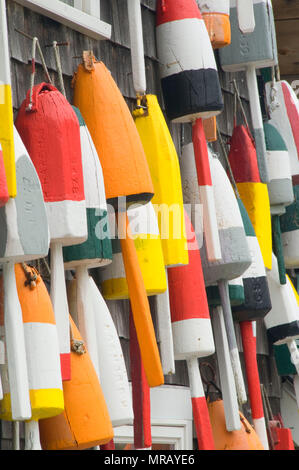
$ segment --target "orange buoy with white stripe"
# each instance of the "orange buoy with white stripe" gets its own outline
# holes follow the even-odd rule
[[[264,449],[255,431],[243,415],[240,413],[241,430],[228,432],[225,423],[225,416],[223,402],[221,399],[208,404],[210,418],[212,427],[216,450],[248,450],[246,451],[255,450],[264,450]]]
[[[41,277],[35,269],[17,264],[15,268],[18,295],[22,311],[28,372],[32,420],[38,420],[58,415],[64,411],[64,404],[60,366],[58,337],[54,312],[47,289]],[[0,403],[0,419],[8,421],[12,420],[10,392],[8,381],[3,380],[4,398]],[[4,296],[3,285],[1,280],[0,324],[4,324],[3,300]],[[4,373],[4,378],[8,375]],[[6,366],[2,367],[6,370]]]
[[[65,405],[65,411],[57,417],[41,420],[39,424],[41,443],[43,450],[82,450],[110,442],[114,436],[114,434],[108,411],[99,380],[89,355],[83,344],[81,336],[72,319],[70,319],[72,342],[71,363],[72,377],[71,381],[65,381],[63,385]]]
[[[230,16],[229,18],[230,10],[230,4],[229,0],[197,0],[198,5],[206,25],[210,38],[213,48],[216,49],[229,45],[231,41],[231,35]]]
[[[265,267],[271,270],[272,264],[272,228],[269,196],[267,184],[262,182],[260,176],[258,166],[256,150],[253,139],[248,128],[242,125],[235,126],[230,144],[229,161],[239,193],[255,231],[261,249]]]

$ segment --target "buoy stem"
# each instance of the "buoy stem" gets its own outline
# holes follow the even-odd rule
[[[32,420],[33,421],[26,422],[25,425],[25,450],[28,451],[41,451],[42,449],[40,441],[40,437],[39,426],[38,421]]]
[[[280,223],[280,219],[279,215],[273,215],[272,217],[273,235],[273,239],[275,250],[275,254],[277,258],[280,283],[280,284],[285,285],[287,282],[286,274],[286,270],[282,245],[281,230]]]

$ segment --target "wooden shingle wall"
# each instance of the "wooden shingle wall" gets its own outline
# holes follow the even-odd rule
[[[68,42],[69,45],[60,49],[65,85],[68,99],[72,102],[72,78],[80,59],[83,50],[93,50],[96,57],[104,62],[111,72],[128,104],[132,109],[135,101],[135,96],[132,81],[132,75],[127,8],[127,0],[101,0],[101,19],[112,24],[112,36],[111,40],[101,42],[91,39],[52,20],[37,14],[21,6],[12,0],[7,0],[8,12],[9,42],[11,58],[11,66],[13,89],[13,106],[16,113],[25,97],[30,84],[31,63],[31,41],[20,34],[16,29],[38,37],[53,81],[58,86],[56,67],[52,48],[47,46],[55,40],[59,42]],[[142,0],[142,12],[144,32],[145,53],[148,93],[157,94],[163,109],[159,78],[159,64],[157,58],[155,38],[155,0]],[[241,97],[250,123],[247,87],[243,73],[231,74],[220,71],[220,76],[225,104],[224,112],[218,117],[218,126],[226,143],[233,131],[234,99],[232,80],[236,79]],[[265,386],[274,404],[279,402],[280,392],[280,382],[277,376],[273,359],[269,353],[265,331],[262,322],[258,329],[258,347],[261,381]],[[125,301],[107,302],[118,330],[121,340],[129,372],[129,333],[128,322],[129,304]],[[166,383],[180,385],[188,385],[188,377],[185,362],[179,362],[177,366],[177,372],[175,376],[166,378]],[[184,126],[184,133],[179,125],[169,126],[179,153],[183,134],[186,144],[190,138],[188,126]],[[2,448],[11,448],[11,427],[3,424],[2,429]],[[37,54],[37,70],[36,83],[45,80],[39,57]],[[211,146],[224,164],[224,159],[218,143]],[[150,302],[152,311],[155,319],[155,298],[151,298]],[[217,363],[214,357],[208,359],[213,365],[217,372]],[[248,407],[244,407],[244,413],[248,415]]]

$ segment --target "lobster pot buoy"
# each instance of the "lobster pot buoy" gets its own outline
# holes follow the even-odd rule
[[[6,177],[3,153],[1,143],[0,144],[0,207],[1,207],[7,203],[9,199],[9,194],[7,185],[7,181]]]
[[[253,227],[245,207],[240,199],[238,201],[242,217],[249,249],[253,260],[251,265],[245,273],[243,273],[242,278],[244,287],[245,301],[241,306],[232,306],[232,309],[234,320],[239,322],[248,321],[254,321],[263,318],[272,308],[267,278],[262,256],[260,246]]]
[[[244,34],[239,27],[238,4],[238,0],[230,0],[231,44],[220,50],[220,58],[222,69],[228,72],[244,70],[249,65],[254,63],[257,68],[272,66],[277,64],[277,52],[275,26],[271,0],[254,0],[254,6],[255,28],[250,34]]]
[[[240,277],[229,281],[229,295],[231,306],[237,306],[242,305],[245,301],[245,297],[244,286],[243,282],[242,277]],[[218,285],[211,285],[206,287],[207,296],[208,300],[209,307],[213,308],[217,307],[221,305],[221,298]]]
[[[195,0],[157,0],[157,24],[156,33],[162,85],[162,89],[167,117],[174,122],[189,122],[201,117],[209,117],[219,114],[223,109],[223,101],[216,63],[210,39],[204,22]]]
[[[299,227],[297,223],[297,216],[299,208],[298,204],[299,198],[299,141],[298,137],[299,125],[299,109],[298,100],[296,95],[290,84],[285,81],[281,81],[273,83],[266,83],[266,95],[272,124],[279,130],[286,144],[288,150],[290,162],[293,188],[294,202],[286,208],[286,213],[280,217],[281,237],[282,241],[285,266],[290,269],[299,267],[299,254],[298,247]],[[273,96],[275,97],[273,102]]]
[[[241,450],[239,451],[245,450],[250,451],[265,450],[258,436],[253,428],[242,414],[240,414],[241,429],[236,431],[228,432],[225,423],[225,414],[222,400],[217,400],[208,404],[210,418],[212,427],[216,450]]]
[[[0,209],[2,224],[2,235],[0,245],[0,262],[3,266],[3,275],[4,289],[7,294],[4,298],[4,319],[7,361],[11,399],[12,415],[14,420],[23,420],[30,419],[31,415],[29,391],[24,333],[21,308],[17,291],[14,266],[16,263],[27,262],[48,256],[49,247],[49,229],[46,210],[41,185],[37,174],[17,130],[14,128],[14,142],[18,191],[16,198],[11,198],[5,206]]]
[[[94,316],[94,322],[97,339],[96,345],[97,351],[98,371],[102,388],[109,414],[113,427],[132,424],[133,420],[132,401],[125,363],[119,338],[114,323],[107,306],[96,284],[93,279],[89,276],[89,290],[88,294],[91,298],[92,305]],[[77,282],[75,279],[68,283],[68,296],[70,311],[73,319],[77,324],[79,311],[77,297],[78,293]]]
[[[272,304],[272,309],[265,318],[265,323],[269,340],[272,344],[277,345],[287,344],[293,340],[299,339],[299,310],[297,300],[290,280],[287,275],[287,282],[285,285],[281,285],[279,281],[278,269],[276,257],[273,254],[273,269],[267,273],[268,280]]]
[[[92,364],[89,354],[86,350],[82,352],[82,338],[72,319],[70,318],[72,338],[73,336],[71,357],[72,379],[63,383],[65,406],[65,412],[56,417],[42,420],[39,423],[41,443],[43,450],[82,450],[87,449],[110,442],[114,436],[113,430],[107,407],[97,374]]]
[[[285,208],[294,202],[294,195],[292,183],[292,177],[289,154],[286,144],[280,133],[271,122],[264,122],[264,129],[267,153],[267,160],[269,172],[269,179],[268,188],[271,210],[271,214],[278,215],[285,213]]]
[[[207,260],[205,244],[201,251],[204,276],[206,286],[214,285],[220,280],[231,280],[240,277],[251,265],[251,259],[243,223],[239,207],[232,187],[222,165],[219,160],[210,153],[210,164],[216,207],[219,234],[223,259],[222,261],[211,263]]]
[[[93,60],[92,70],[87,70],[84,65],[80,64],[74,78],[74,105],[80,110],[92,137],[100,159],[103,171],[107,202],[118,208],[118,198],[125,197],[127,205],[134,203],[147,203],[152,199],[154,191],[146,158],[138,133],[129,109],[120,91],[104,63]]]
[[[16,119],[16,125],[33,162],[41,181],[49,222],[51,242],[51,298],[53,305],[58,329],[61,358],[62,380],[69,380],[71,375],[70,364],[70,346],[67,299],[63,261],[63,247],[85,242],[87,238],[87,226],[81,148],[79,123],[76,114],[66,99],[53,85],[42,83],[33,88],[33,93],[29,90]]]
[[[32,420],[40,420],[61,414],[64,410],[64,401],[60,367],[58,337],[53,309],[47,289],[39,274],[32,268],[24,267],[36,284],[32,285],[28,282],[28,277],[21,264],[16,264],[15,270],[18,294],[22,311],[24,329],[30,396],[32,415]],[[9,384],[7,379],[3,382],[4,390],[4,399],[0,403],[0,418],[6,421],[12,421],[12,416]],[[3,301],[4,297],[3,284],[1,280],[1,312],[1,326],[4,323]],[[7,378],[7,368],[4,364],[2,368],[2,377]]]
[[[176,360],[187,360],[195,425],[197,432],[198,442],[200,450],[213,450],[214,446],[211,428],[209,422],[207,404],[199,371],[198,358],[213,355],[215,352],[215,348],[210,317],[201,264],[200,252],[197,245],[195,233],[190,221],[186,214],[186,222],[188,234],[189,246],[189,256],[190,262],[188,266],[178,267],[169,269],[169,284],[170,300],[174,345],[174,354]],[[184,285],[185,289],[180,288]]]
[[[256,151],[253,140],[248,130],[244,125],[235,126],[230,144],[229,161],[238,190],[241,199],[246,209],[252,224],[262,252],[264,264],[266,268],[271,269],[272,257],[272,230],[270,206],[269,196],[267,184],[263,183],[260,178],[257,160]]]
[[[229,0],[196,0],[206,25],[213,48],[216,49],[229,45],[231,41],[231,34],[230,17],[229,19],[230,11],[230,4]]]
[[[65,270],[74,269],[80,266],[88,266],[88,268],[94,268],[110,264],[112,260],[112,250],[108,218],[108,213],[102,169],[98,155],[88,129],[78,108],[74,107],[80,126],[83,174],[86,204],[86,210],[88,233],[88,240],[82,244],[65,247],[63,250]]]
[[[149,204],[129,209],[128,214],[140,267],[146,291],[148,296],[158,295],[164,293],[167,289],[167,280],[165,271],[163,254],[158,224],[153,206],[150,202]],[[103,295],[106,300],[117,300],[129,298],[129,293],[122,253],[121,249],[120,240],[116,238],[112,240],[113,252],[113,260],[112,264],[100,270],[99,275],[101,282],[101,288]]]
[[[137,109],[132,113],[135,119],[135,123],[143,145],[147,159],[154,187],[155,194],[152,200],[157,215],[165,263],[166,267],[188,264],[188,254],[186,248],[185,220],[184,215],[182,187],[181,177],[178,156],[170,133],[156,96],[152,95],[146,95],[142,103],[146,109]]]
[[[6,6],[5,0],[0,0],[0,61],[1,65],[0,76],[0,148],[2,146],[4,164],[7,183],[6,183],[8,191],[10,197],[15,197],[17,192],[16,169],[15,164],[14,141],[14,128],[12,95],[10,65],[10,58],[8,42],[7,17]]]

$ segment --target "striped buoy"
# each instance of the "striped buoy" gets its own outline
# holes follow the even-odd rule
[[[286,213],[280,217],[281,237],[282,241],[285,266],[289,269],[299,267],[298,237],[299,231],[297,221],[299,193],[299,158],[299,141],[298,137],[299,125],[299,109],[297,96],[291,86],[285,81],[271,82],[265,84],[266,92],[267,102],[272,124],[278,129],[287,146],[290,162],[293,188],[294,202],[286,208]]]
[[[201,251],[202,257],[203,269],[206,286],[217,284],[220,292],[231,358],[239,401],[243,403],[247,401],[245,389],[237,345],[229,296],[229,288],[228,281],[239,277],[250,267],[252,260],[249,250],[244,227],[239,207],[233,189],[222,165],[219,160],[210,153],[210,164],[215,201],[217,219],[222,256],[222,261],[213,263],[209,262],[206,254],[205,245]]]
[[[10,60],[6,10],[6,4],[5,0],[0,0],[0,61],[1,65],[0,76],[0,145],[2,145],[4,163],[7,182],[8,192],[10,197],[15,197],[17,192],[16,170],[15,163],[14,143],[13,114],[12,92],[11,85]]]
[[[63,246],[67,246],[85,242],[87,238],[87,227],[80,136],[80,128],[76,114],[66,99],[53,85],[42,83],[33,87],[32,106],[28,108],[31,97],[31,91],[29,90],[16,119],[16,126],[31,157],[41,181],[46,205],[50,230],[51,244],[51,299],[53,304],[59,336],[61,359],[62,376],[63,380],[69,380],[71,376],[70,363],[70,345],[68,311],[63,261]],[[62,171],[57,171],[58,167]]]
[[[289,277],[287,275],[287,283],[283,285],[280,284],[277,261],[275,256],[273,254],[273,270],[267,273],[272,304],[272,309],[264,319],[269,341],[273,345],[280,345],[285,344],[288,346],[292,361],[295,366],[297,371],[299,371],[299,355],[295,339],[299,339],[299,310],[297,300]]]
[[[59,416],[42,420],[39,423],[41,443],[43,451],[56,450],[85,450],[102,444],[106,444],[111,441],[114,436],[113,430],[107,407],[99,381],[88,352],[85,347],[80,334],[74,323],[70,318],[72,345],[71,359],[72,379],[63,383],[65,407],[65,411]]]
[[[165,106],[168,118],[174,122],[189,122],[200,117],[208,117],[219,114],[223,109],[223,101],[214,54],[205,24],[195,0],[158,0],[157,5],[157,26],[156,30],[158,53]]]
[[[148,296],[159,295],[167,290],[167,282],[164,265],[164,261],[159,229],[156,214],[154,210],[153,205],[150,203],[144,206],[132,208],[128,211],[128,215],[138,258],[146,291]],[[101,288],[104,298],[108,300],[129,299],[129,293],[121,247],[120,240],[117,238],[112,240],[113,252],[113,260],[112,264],[100,270]]]
[[[116,328],[107,306],[97,286],[92,277],[89,277],[89,283],[85,295],[89,296],[91,300],[93,316],[93,323],[96,337],[97,371],[113,427],[127,425],[131,425],[133,421],[132,400],[129,388],[128,378],[123,354]],[[68,297],[70,313],[75,323],[79,324],[78,318],[80,314],[80,306],[77,299],[78,292],[77,281],[74,279],[68,283]]]
[[[3,266],[4,300],[4,317],[7,361],[11,398],[12,416],[14,420],[26,420],[31,418],[31,414],[25,344],[22,316],[22,312],[18,296],[14,269],[15,263],[27,262],[35,259],[47,257],[49,249],[49,230],[45,205],[41,186],[38,176],[21,139],[16,129],[14,129],[14,142],[18,191],[17,197],[9,200],[5,206],[0,208],[2,224],[2,234],[0,246],[0,262]]]
[[[39,273],[33,268],[17,264],[15,270],[18,295],[22,311],[28,372],[30,400],[32,414],[31,419],[36,421],[61,414],[64,410],[64,402],[60,367],[58,337],[53,309],[47,289]],[[3,365],[1,374],[4,379],[4,399],[0,403],[0,418],[6,421],[12,421],[11,397],[6,365]],[[3,280],[1,280],[0,322],[3,329],[4,321],[4,312],[3,308],[4,302]]]
[[[5,170],[4,160],[2,148],[1,143],[0,144],[0,207],[4,206],[8,201],[9,199],[9,195]]]
[[[117,211],[118,231],[124,235],[121,245],[128,286],[137,335],[146,373],[150,386],[158,386],[165,382],[148,301],[134,242],[132,238],[129,221],[125,209],[134,203],[145,204],[152,199],[154,191],[146,158],[132,115],[118,87],[104,64],[96,61],[91,51],[84,53],[85,59],[84,64],[79,65],[74,81],[74,105],[79,108],[88,127],[100,159],[103,171],[107,200]]]
[[[214,446],[211,427],[209,421],[207,404],[199,370],[198,358],[213,355],[215,351],[212,328],[204,283],[200,254],[198,246],[196,250],[196,236],[190,221],[186,215],[186,223],[188,238],[192,244],[192,249],[189,248],[189,257],[190,261],[188,266],[178,267],[169,269],[169,287],[174,346],[175,360],[187,360],[191,392],[194,419],[197,435],[199,450],[213,450]]]
[[[272,123],[269,121],[264,123],[264,128],[267,153],[267,160],[269,172],[269,179],[268,188],[271,210],[271,215],[281,215],[285,212],[285,208],[294,202],[294,196],[292,184],[292,177],[288,150],[285,142],[280,133]]]
[[[244,205],[240,199],[238,200],[244,226],[247,241],[252,259],[252,265],[243,273],[242,278],[244,287],[245,299],[244,303],[242,305],[232,306],[234,320],[239,322],[248,321],[254,321],[263,318],[270,311],[272,307],[266,272],[260,247],[255,231]]]
[[[267,164],[266,149],[263,126],[263,121],[259,97],[256,73],[256,69],[276,65],[278,61],[274,19],[271,0],[258,0],[254,2],[254,8],[255,26],[253,32],[244,34],[241,30],[239,25],[240,11],[243,8],[247,9],[246,2],[237,2],[237,0],[232,0],[230,4],[230,15],[232,30],[232,37],[231,44],[219,51],[220,62],[224,71],[229,72],[234,72],[242,70],[246,71],[247,86],[249,95],[254,140],[256,145],[260,177],[262,182],[269,182],[269,177]]]
[[[250,451],[265,450],[256,432],[241,412],[239,418],[241,426],[240,430],[230,432],[226,430],[224,408],[222,400],[217,400],[208,404],[210,418],[212,426],[216,450],[229,450],[234,451],[238,450],[243,451],[245,450]]]
[[[229,14],[230,14],[230,4],[229,0],[196,0],[206,25],[213,48],[216,49],[229,45],[231,41],[231,30]]]
[[[248,128],[242,125],[235,126],[230,143],[229,161],[240,197],[248,213],[256,235],[262,252],[264,264],[266,268],[271,269],[272,255],[272,231],[270,205],[268,189],[267,184],[262,182],[259,173],[255,146]]]
[[[147,94],[142,102],[144,107],[137,109],[133,112],[135,123],[143,145],[149,166],[155,194],[152,200],[157,215],[165,264],[166,267],[188,264],[188,254],[186,248],[186,239],[182,187],[180,170],[178,158],[176,150],[166,122],[156,96]]]

